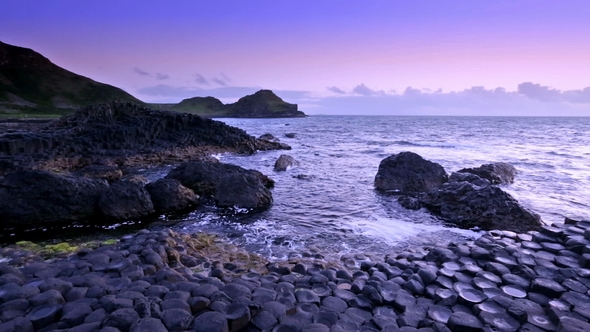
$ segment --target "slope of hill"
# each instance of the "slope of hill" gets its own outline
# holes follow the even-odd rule
[[[305,117],[306,115],[297,109],[298,105],[285,102],[270,90],[260,90],[254,94],[243,97],[233,104],[224,104],[218,99],[211,97],[197,97],[183,100],[178,104],[172,107],[171,110],[177,111],[194,113],[206,117],[224,117],[247,118],[263,118],[286,117]]]
[[[0,42],[0,116],[25,114],[44,115],[58,115],[70,113],[83,106],[116,100],[143,103],[121,89],[112,86],[94,81],[88,78],[71,72],[56,65],[40,54],[30,49],[15,46]]]

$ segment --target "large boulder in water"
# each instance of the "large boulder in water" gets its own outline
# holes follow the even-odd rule
[[[384,190],[394,190],[403,193],[416,193],[429,191],[439,187],[444,183],[448,181],[448,175],[441,165],[424,159],[416,153],[410,152],[403,152],[387,157],[381,161],[378,171],[375,177],[374,184],[377,189]]]
[[[124,220],[138,218],[154,213],[154,207],[148,192],[140,182],[126,180],[122,180],[114,183],[104,192],[101,195],[99,199],[99,211],[105,216],[111,219]]]
[[[276,161],[274,166],[274,170],[278,172],[281,171],[285,171],[290,167],[296,166],[300,164],[291,156],[282,154]]]
[[[420,204],[439,217],[460,227],[465,228],[478,227],[485,230],[501,229],[521,233],[539,229],[542,224],[540,216],[524,208],[509,194],[495,186],[477,186],[472,183],[463,181],[464,182],[447,182],[441,188],[433,190],[420,196]]]
[[[260,208],[267,207],[271,204],[267,202],[266,196],[271,196],[269,189],[274,185],[274,181],[265,175],[258,171],[245,169],[241,167],[233,165],[214,162],[197,161],[185,163],[170,171],[166,178],[178,180],[183,185],[191,189],[197,194],[203,196],[212,196],[218,205],[223,206],[235,206],[239,207],[252,208],[252,201],[258,201],[255,206]],[[237,191],[232,194],[228,192],[232,190]],[[222,197],[229,194],[232,197]]]
[[[159,212],[169,212],[187,209],[198,204],[199,196],[194,193],[194,191],[182,185],[179,181],[172,179],[160,179],[145,186],[146,190],[148,191],[154,206],[154,209]]]
[[[509,164],[501,162],[486,164],[476,168],[465,168],[458,171],[458,173],[469,173],[474,174],[484,179],[488,180],[492,184],[509,184],[514,182],[514,178],[517,172],[516,168]]]
[[[0,182],[0,212],[1,228],[24,228],[47,227],[57,223],[63,223],[80,221],[93,217],[97,211],[97,204],[99,196],[108,189],[108,183],[104,180],[64,175],[60,175],[45,171],[33,170],[27,170],[7,174]]]
[[[216,185],[214,198],[217,206],[222,207],[231,207],[244,208],[250,210],[261,210],[269,208],[273,201],[271,191],[264,186],[258,177],[252,174],[246,173],[236,173],[223,176]]]

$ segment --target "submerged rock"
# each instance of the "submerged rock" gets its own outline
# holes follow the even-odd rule
[[[274,170],[278,172],[279,171],[285,171],[290,167],[296,166],[300,164],[291,156],[287,155],[281,155],[276,161],[274,166]]]
[[[448,181],[448,175],[441,165],[424,159],[420,156],[412,152],[403,152],[387,157],[381,161],[378,171],[375,177],[374,184],[377,189],[384,190],[394,190],[403,193],[416,193],[429,191],[439,187],[444,183]]]

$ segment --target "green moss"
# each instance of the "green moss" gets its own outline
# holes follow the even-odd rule
[[[102,244],[107,245],[113,245],[119,242],[118,241],[117,239],[109,239],[104,241],[103,240]]]

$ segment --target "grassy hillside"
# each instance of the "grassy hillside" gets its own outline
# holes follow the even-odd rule
[[[94,81],[86,77],[68,71],[54,64],[40,54],[30,49],[14,46],[0,42],[0,116],[14,116],[18,117],[26,115],[43,117],[52,116],[57,116],[70,113],[80,107],[92,104],[117,100],[143,103],[123,90],[112,86]]]

